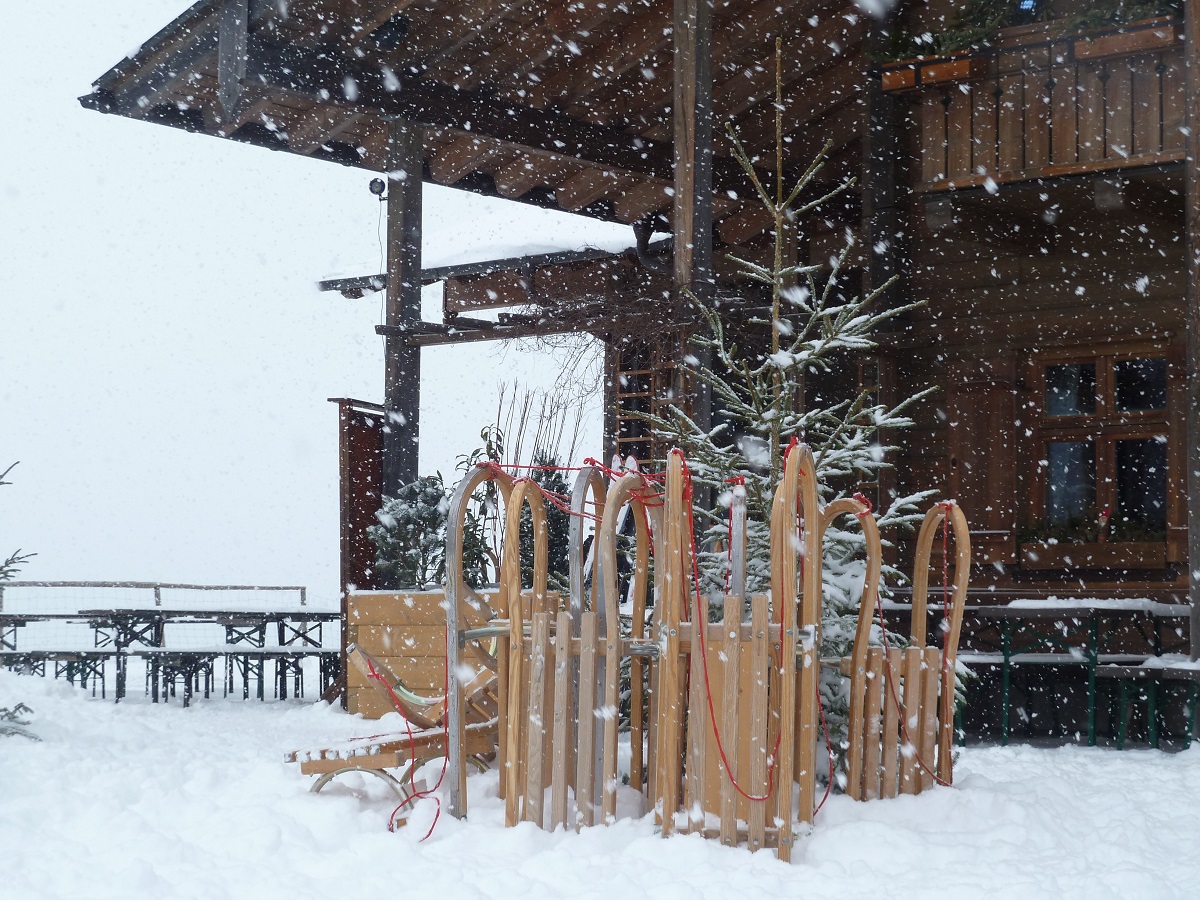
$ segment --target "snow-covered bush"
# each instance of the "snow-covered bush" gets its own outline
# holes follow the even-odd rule
[[[432,476],[425,476],[401,488],[397,496],[385,498],[382,508],[375,514],[379,524],[368,527],[367,532],[376,548],[376,569],[382,577],[397,587],[420,588],[442,581],[445,575],[445,538],[447,511],[447,493],[440,473]]]

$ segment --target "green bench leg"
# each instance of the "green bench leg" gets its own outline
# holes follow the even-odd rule
[[[1001,746],[1007,746],[1009,741],[1010,726],[1009,717],[1010,693],[1011,653],[1011,627],[1009,620],[1005,619],[1002,624],[1002,652],[1003,656],[1002,675],[1001,720]]]
[[[1152,677],[1147,684],[1147,710],[1149,741],[1151,748],[1159,750],[1158,709],[1158,680]]]
[[[1184,745],[1184,750],[1189,748],[1193,738],[1195,726],[1197,698],[1200,691],[1200,685],[1193,682],[1189,686],[1188,712],[1187,723]]]
[[[1129,679],[1122,678],[1120,681],[1120,693],[1118,722],[1117,745],[1117,750],[1123,750],[1125,745],[1127,722],[1127,718],[1129,710],[1129,694],[1131,683]]]
[[[1089,747],[1096,745],[1096,705],[1097,681],[1096,670],[1098,662],[1099,635],[1097,617],[1093,615],[1090,620],[1089,627],[1089,641],[1087,657],[1088,665],[1088,722],[1087,726]]]

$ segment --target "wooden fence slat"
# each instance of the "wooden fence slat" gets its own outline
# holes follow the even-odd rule
[[[733,783],[738,777],[739,711],[740,661],[740,627],[743,601],[741,596],[727,595],[724,600],[723,635],[722,647],[724,670],[720,728],[723,739],[723,747],[728,770],[722,762],[723,777],[721,782],[720,805],[720,834],[723,845],[732,846],[737,844],[738,795]]]
[[[971,172],[972,146],[972,92],[966,84],[954,86],[947,94],[950,101],[947,111],[947,173],[950,178],[969,176]]]
[[[1183,130],[1185,123],[1185,74],[1184,63],[1181,52],[1169,52],[1163,54],[1163,66],[1161,86],[1162,94],[1162,109],[1163,147],[1164,151],[1176,151],[1185,149],[1185,136]]]
[[[899,683],[902,661],[901,651],[895,648],[887,649],[883,691],[883,718],[881,738],[881,783],[880,796],[885,799],[897,797],[898,775],[898,757],[900,745],[900,737],[898,728],[900,713],[897,703],[901,698],[901,687]]]
[[[1025,148],[1024,169],[1033,169],[1045,166],[1049,161],[1051,123],[1048,60],[1048,47],[1027,49],[1024,61],[1024,89],[1023,93],[1025,130],[1024,144]]]
[[[1162,152],[1162,82],[1158,70],[1160,54],[1148,54],[1130,59],[1132,74],[1131,102],[1133,115],[1133,140],[1132,153],[1137,156]]]
[[[903,651],[903,726],[900,739],[902,749],[900,761],[900,792],[910,794],[917,793],[918,777],[918,766],[915,754],[919,751],[920,731],[920,708],[922,696],[922,648],[910,647]]]
[[[1108,67],[1108,78],[1105,84],[1105,134],[1106,140],[1105,159],[1127,159],[1132,153],[1132,129],[1133,121],[1131,72],[1124,59],[1118,59]]]
[[[955,690],[957,678],[955,670],[955,658],[951,658],[944,669],[939,668],[939,689],[938,754],[936,770],[939,779],[948,784],[953,783],[953,745],[955,722]]]
[[[941,652],[935,647],[926,647],[923,656],[922,691],[919,753],[922,764],[919,774],[919,791],[932,788],[934,784],[933,774],[936,766],[937,738],[938,700]]]
[[[569,781],[568,770],[570,755],[570,725],[575,719],[571,708],[572,694],[571,617],[568,611],[559,611],[556,622],[554,656],[553,735],[551,773],[551,829],[566,825]]]
[[[993,82],[989,81],[974,86],[971,93],[972,105],[972,170],[976,173],[990,173],[996,171],[997,159],[997,106],[996,89]]]
[[[1053,84],[1050,97],[1051,103],[1050,115],[1051,133],[1050,160],[1051,164],[1074,164],[1078,157],[1077,130],[1077,90],[1075,66],[1065,61],[1065,51],[1057,53],[1051,73]]]
[[[604,666],[603,707],[600,720],[603,743],[600,762],[601,820],[602,824],[609,824],[615,819],[618,776],[617,761],[621,666],[620,668],[620,642],[618,633],[614,636],[602,637],[605,662]]]
[[[861,668],[851,671],[849,707],[846,792],[852,799],[859,800],[863,799],[863,773],[866,721],[867,668],[865,659]]]
[[[946,176],[946,113],[941,91],[930,90],[925,92],[922,98],[921,123],[921,146],[922,180],[928,183],[940,180]]]
[[[1002,173],[1020,172],[1024,167],[1024,144],[1023,140],[1024,120],[1023,77],[1019,73],[1003,75],[999,80],[1000,97],[998,103],[998,170]]]
[[[497,724],[498,744],[497,763],[500,774],[498,789],[499,798],[506,800],[507,807],[506,787],[508,783],[508,765],[512,752],[509,747],[508,722],[510,684],[509,679],[509,664],[510,640],[506,634],[497,639]]]
[[[704,679],[705,654],[702,648],[702,641],[707,622],[697,617],[702,613],[693,608],[690,650],[689,690],[687,724],[687,742],[685,809],[689,831],[703,832],[705,820],[704,804],[705,798],[705,780],[704,749],[708,733],[708,713]]]
[[[867,650],[867,667],[865,713],[862,799],[873,800],[880,797],[882,713],[885,692],[885,677],[884,652],[882,648],[872,647]]]
[[[748,792],[760,797],[766,794],[768,783],[768,769],[767,756],[771,748],[767,745],[768,689],[770,675],[769,640],[769,612],[765,595],[755,595],[751,601],[751,672],[750,725],[751,729]],[[765,846],[765,828],[768,802],[750,801],[748,821],[748,841],[750,850],[755,851]],[[783,787],[790,795],[790,784]]]
[[[579,678],[578,741],[576,756],[576,775],[575,792],[578,826],[590,826],[595,824],[596,696],[597,614],[592,610],[581,615]]]
[[[544,797],[543,750],[545,739],[546,660],[549,653],[549,613],[535,613],[532,620],[532,650],[530,658],[530,670],[527,739],[526,743],[524,820],[535,823],[539,828],[543,827],[544,813]]]
[[[1078,112],[1078,157],[1080,162],[1093,162],[1103,159],[1105,150],[1104,105],[1104,82],[1101,76],[1103,63],[1081,63],[1077,66],[1079,91]]]
[[[640,656],[632,656],[630,664],[631,679],[630,690],[630,739],[631,747],[630,770],[630,785],[638,790],[645,790],[645,759],[644,754],[645,732],[645,704],[646,696],[645,689],[646,667]]]
[[[667,575],[666,588],[662,596],[663,610],[660,628],[664,631],[658,667],[660,692],[657,718],[660,741],[658,760],[658,795],[661,799],[661,826],[664,837],[675,832],[675,817],[680,805],[682,750],[682,730],[684,714],[683,677],[680,661],[680,642],[679,627],[687,598],[689,578],[685,571],[683,544],[685,519],[691,513],[683,499],[682,461],[678,455],[670,454],[668,462],[664,516],[666,536],[665,566]]]

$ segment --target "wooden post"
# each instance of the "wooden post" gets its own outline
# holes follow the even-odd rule
[[[1185,110],[1186,158],[1185,167],[1186,189],[1185,207],[1187,232],[1186,343],[1187,349],[1186,376],[1186,439],[1189,600],[1191,605],[1190,634],[1191,659],[1200,658],[1200,524],[1200,172],[1196,169],[1200,162],[1200,3],[1185,3],[1186,105]]]
[[[387,270],[388,280],[384,323],[390,326],[400,326],[421,320],[422,144],[419,130],[407,122],[396,120],[389,123],[387,167]],[[421,372],[419,347],[409,345],[403,336],[387,336],[385,352],[385,404],[388,423],[384,436],[383,471],[383,494],[394,497],[399,488],[416,480],[418,467],[420,382]]]
[[[674,56],[674,144],[673,247],[675,289],[680,308],[686,308],[684,291],[688,291],[699,303],[710,304],[714,299],[712,179],[713,155],[712,0],[674,0],[673,26]],[[711,396],[707,386],[694,381],[691,415],[702,430],[711,428]],[[703,366],[707,361],[706,352],[696,354]]]

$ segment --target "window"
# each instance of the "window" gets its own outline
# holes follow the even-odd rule
[[[1030,538],[1076,541],[1165,541],[1168,524],[1168,366],[1165,351],[1140,347],[1140,352],[1105,355],[1042,356],[1030,363],[1035,427],[1029,430],[1034,442]]]

